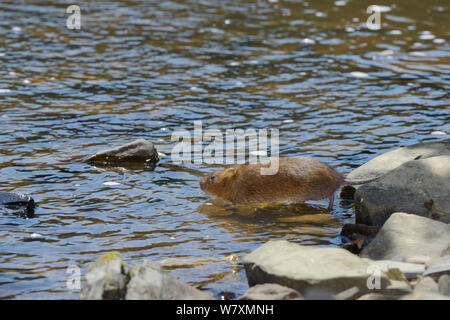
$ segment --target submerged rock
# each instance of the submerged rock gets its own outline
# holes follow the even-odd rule
[[[447,275],[442,275],[439,279],[439,283],[438,281],[439,286],[439,290],[440,294],[450,297],[450,275],[445,274]]]
[[[100,152],[88,158],[86,162],[94,165],[109,166],[118,166],[138,168],[143,166],[148,169],[153,169],[159,160],[158,152],[152,143],[144,139],[140,139],[133,142],[117,147]]]
[[[415,285],[414,289],[414,293],[423,292],[425,291],[437,294],[439,294],[439,287],[437,283],[430,277],[424,277]]]
[[[0,213],[13,213],[25,218],[30,218],[34,217],[35,202],[31,197],[23,194],[6,192],[0,192]]]
[[[248,289],[238,300],[298,300],[302,298],[299,292],[290,288],[273,283],[267,283],[265,284],[256,285]]]
[[[359,289],[357,294],[362,295],[371,291],[371,283],[373,274],[368,261],[348,252],[344,249],[338,248],[305,246],[283,240],[284,241],[270,241],[244,257],[244,265],[248,281],[250,286],[267,283],[276,283],[296,290],[303,294],[309,289],[314,288],[328,290],[336,294],[355,287]],[[388,276],[377,269],[376,280],[379,284],[380,293],[389,292],[395,294],[407,293],[411,290],[407,284],[399,285],[400,281],[391,281]]]
[[[381,226],[389,217],[393,212],[406,212],[417,215],[436,218],[444,222],[450,222],[450,185],[449,181],[450,173],[450,155],[427,158],[409,161],[398,167],[382,177],[378,180],[360,187],[355,194],[355,207],[356,223],[361,223],[371,225]]]
[[[86,278],[86,282],[81,291],[80,296],[81,299],[92,300],[111,300],[124,299],[126,292],[126,286],[129,280],[129,271],[127,265],[123,263],[122,258],[119,252],[114,251],[98,258],[96,262],[90,266]]]
[[[146,260],[141,265],[136,265],[131,273],[131,279],[127,288],[126,299],[129,300],[210,300],[214,299],[210,295],[191,286],[170,275],[167,271],[163,270],[160,265],[154,262]]]
[[[434,258],[439,257],[442,251],[449,247],[450,241],[450,225],[438,221],[415,215],[403,213],[393,213],[385,223],[376,236],[361,252],[361,257],[368,258],[374,260],[389,260],[416,263],[425,263],[429,262]]]

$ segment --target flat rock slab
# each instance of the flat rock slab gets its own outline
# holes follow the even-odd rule
[[[450,155],[447,155],[409,161],[391,171],[376,181],[362,186],[355,192],[355,217],[356,223],[361,223],[369,225],[381,226],[389,217],[394,212],[406,212],[422,216],[431,217],[434,213],[438,214],[437,219],[446,223],[450,223]],[[435,210],[431,211],[425,204],[433,200]]]
[[[386,260],[379,260],[375,261],[369,260],[369,264],[379,267],[381,271],[386,273],[390,269],[397,269],[401,271],[405,275],[406,279],[411,280],[417,278],[417,276],[423,274],[426,268],[424,264],[410,263],[396,261]]]
[[[129,300],[214,300],[211,296],[206,293],[187,284],[170,275],[168,271],[162,269],[160,265],[154,262],[146,260],[143,263],[135,266],[131,273],[131,279],[127,287],[126,299]]]
[[[435,259],[430,263],[428,267],[424,273],[425,276],[429,276],[438,278],[442,275],[446,274],[450,275],[450,255],[448,255]]]
[[[144,139],[137,139],[139,140],[120,146],[99,152],[87,159],[86,162],[94,165],[113,166],[138,167],[144,165],[149,168],[154,168],[155,164],[159,161],[158,153],[154,145],[150,142]]]
[[[22,217],[29,218],[34,216],[35,203],[33,199],[29,196],[23,194],[6,192],[0,192],[0,213],[11,213],[16,214]]]
[[[267,283],[276,283],[297,290],[303,295],[308,288],[321,288],[338,293],[356,286],[360,291],[361,295],[368,292],[368,279],[371,275],[367,261],[340,248],[316,247],[305,246],[283,240],[281,241],[269,241],[243,258],[249,286]],[[381,288],[385,288],[392,283],[384,274],[380,273],[380,280]]]
[[[403,213],[394,213],[390,217],[379,231],[377,235],[361,252],[361,257],[368,258],[374,260],[390,260],[403,262],[420,263],[426,263],[431,261],[432,259],[440,256],[442,251],[446,249],[450,244],[450,225],[442,222],[415,215]]]

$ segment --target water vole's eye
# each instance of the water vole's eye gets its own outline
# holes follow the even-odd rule
[[[209,179],[211,183],[214,183],[216,178],[216,176],[211,176]]]

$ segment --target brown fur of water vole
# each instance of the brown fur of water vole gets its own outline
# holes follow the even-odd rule
[[[318,200],[328,198],[330,202],[328,209],[332,209],[335,191],[343,185],[362,184],[378,179],[370,179],[363,181],[346,181],[341,175],[328,165],[312,158],[304,157],[285,157],[279,159],[279,167],[277,173],[270,175],[261,175],[261,167],[268,167],[270,163],[237,164],[211,174],[201,179],[200,184],[202,190],[207,193],[238,204],[245,204],[263,202],[303,202],[307,200]]]

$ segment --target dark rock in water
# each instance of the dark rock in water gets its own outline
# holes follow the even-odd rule
[[[29,196],[23,194],[6,192],[0,192],[0,213],[12,213],[24,218],[30,218],[34,217],[34,213],[35,203],[33,199]]]
[[[140,139],[133,142],[117,147],[100,152],[88,158],[86,162],[94,165],[105,166],[112,166],[129,167],[139,169],[145,168],[143,169],[153,170],[159,159],[158,153],[154,145],[150,142],[144,139]]]

